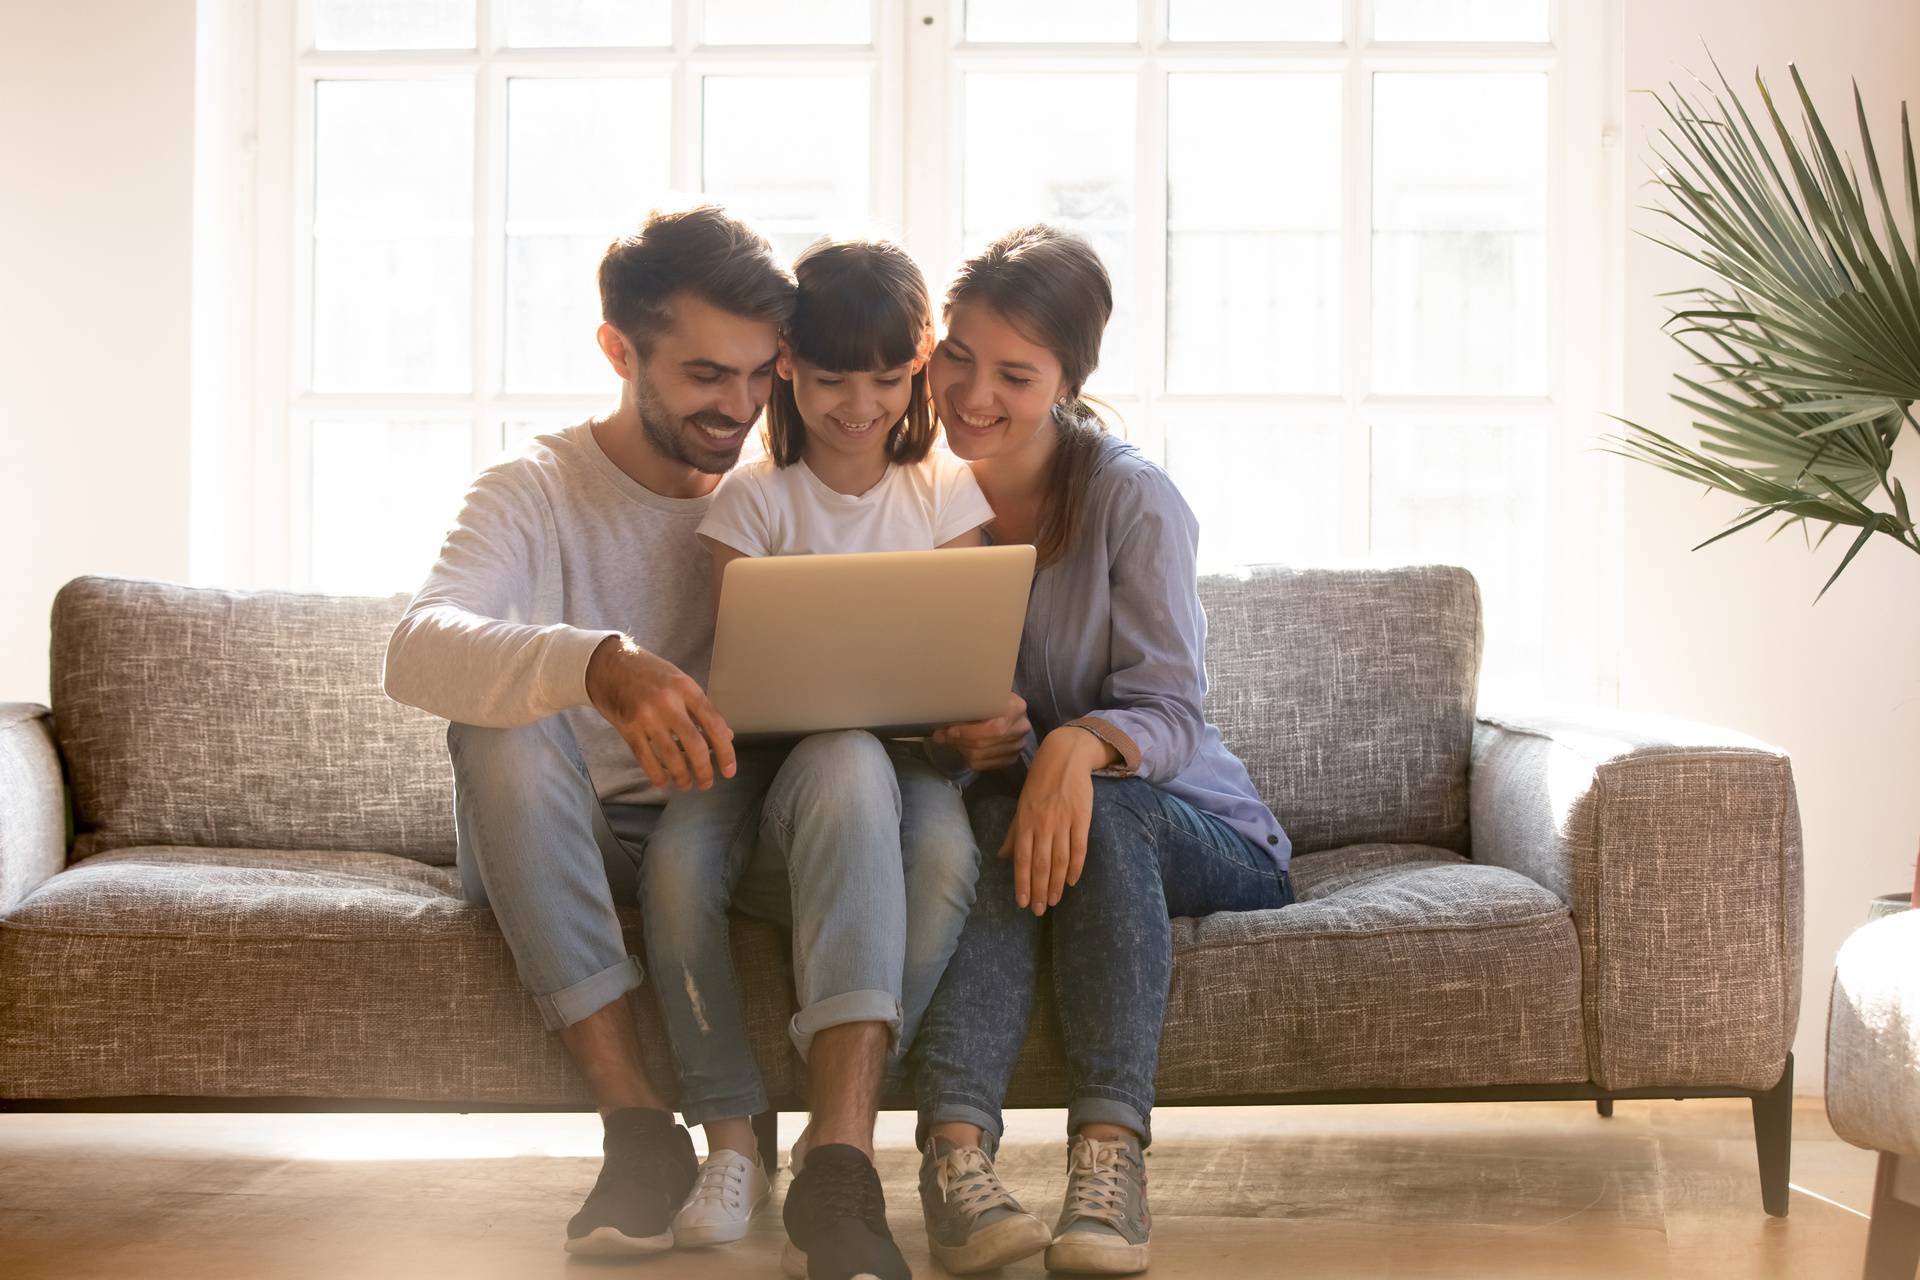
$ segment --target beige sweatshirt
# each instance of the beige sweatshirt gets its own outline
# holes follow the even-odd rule
[[[514,727],[557,714],[567,717],[602,801],[663,804],[666,794],[649,783],[623,740],[588,703],[584,682],[588,658],[607,636],[623,633],[705,685],[711,652],[714,609],[710,556],[695,534],[711,500],[663,498],[618,470],[583,424],[537,438],[524,454],[490,467],[476,479],[434,566],[394,632],[387,651],[383,686],[390,697],[452,721],[487,727]]]

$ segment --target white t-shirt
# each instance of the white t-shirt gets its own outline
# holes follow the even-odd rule
[[[697,533],[751,556],[931,550],[991,521],[993,513],[966,463],[937,448],[919,463],[889,465],[881,480],[861,495],[840,494],[818,478],[803,459],[783,469],[767,457],[736,468],[719,484]]]

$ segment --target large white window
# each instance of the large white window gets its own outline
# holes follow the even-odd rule
[[[334,591],[405,590],[419,582],[470,474],[505,448],[604,408],[615,384],[591,340],[599,316],[592,270],[609,239],[671,193],[708,193],[758,223],[789,255],[820,234],[881,233],[900,239],[924,265],[936,297],[957,260],[1009,226],[1046,219],[1089,235],[1114,275],[1118,304],[1094,386],[1141,448],[1168,467],[1201,517],[1203,566],[1445,561],[1471,566],[1487,600],[1489,689],[1605,688],[1605,467],[1582,448],[1606,399],[1607,355],[1598,342],[1612,208],[1603,138],[1603,20],[1553,0],[1049,0],[307,0],[291,18],[260,10],[260,176],[255,263],[255,478],[287,501],[260,504],[251,525],[253,575]]]

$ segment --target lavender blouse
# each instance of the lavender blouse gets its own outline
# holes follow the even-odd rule
[[[1258,796],[1243,763],[1226,748],[1218,729],[1204,718],[1206,622],[1196,589],[1198,522],[1169,476],[1124,441],[1109,436],[1101,440],[1086,493],[1086,510],[1077,538],[1064,557],[1036,573],[1017,660],[1014,690],[1024,698],[1037,735],[1074,723],[1102,737],[1121,755],[1123,763],[1100,772],[1107,776],[1137,776],[1226,823],[1286,869],[1292,846],[1279,822]]]

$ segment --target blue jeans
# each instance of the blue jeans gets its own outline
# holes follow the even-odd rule
[[[450,724],[447,737],[453,768],[458,871],[466,900],[492,908],[525,986],[549,1030],[583,1020],[642,984],[641,965],[627,950],[614,904],[635,902],[647,845],[662,813],[658,805],[601,804],[566,721],[555,716],[512,729]],[[803,1053],[816,1031],[845,1021],[899,1021],[901,952],[907,917],[894,808],[894,849],[888,861],[876,841],[843,845],[846,835],[898,788],[892,763],[869,734],[826,735],[785,763],[766,796],[768,838],[757,842],[734,889],[737,906],[791,930],[802,1009],[790,1028]]]
[[[1122,1125],[1149,1141],[1155,1070],[1172,965],[1170,917],[1286,907],[1293,899],[1289,878],[1273,860],[1223,822],[1138,779],[1095,778],[1087,854],[1080,880],[1041,918],[1015,904],[1011,862],[994,857],[1013,819],[1021,775],[1009,770],[982,778],[966,796],[982,861],[975,904],[925,1018],[913,1053],[922,1146],[929,1126],[950,1121],[978,1125],[996,1145],[1003,1130],[1000,1107],[1028,1026],[1040,947],[1048,945],[1069,1078],[1068,1133],[1094,1122]]]
[[[817,1030],[846,1021],[885,1021],[895,1028],[898,1047],[909,1045],[972,904],[978,857],[959,788],[932,766],[916,743],[882,742],[864,731],[814,735],[791,747],[742,747],[734,778],[717,780],[712,790],[676,793],[653,833],[639,872],[646,952],[681,1081],[681,1108],[689,1124],[765,1111],[767,1096],[748,1044],[726,917],[730,904],[759,915],[749,874],[758,850],[776,849],[793,870],[795,914],[793,959],[799,1010],[789,1030],[803,1058]]]

